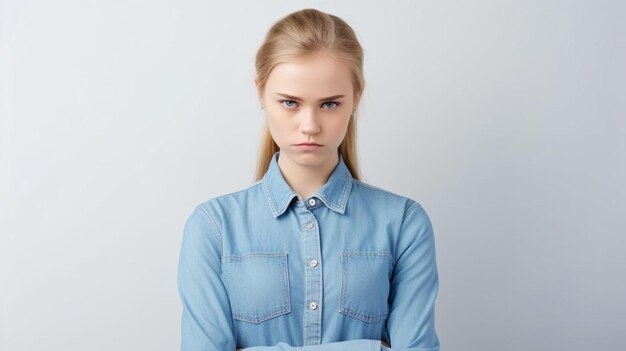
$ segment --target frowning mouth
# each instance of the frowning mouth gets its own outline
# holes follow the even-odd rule
[[[301,143],[296,145],[296,147],[301,151],[315,151],[321,148],[323,146],[316,143]]]

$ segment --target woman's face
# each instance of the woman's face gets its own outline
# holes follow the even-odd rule
[[[337,161],[337,151],[346,134],[347,129],[354,107],[359,101],[355,101],[349,68],[344,64],[325,54],[318,54],[298,61],[278,64],[270,73],[264,92],[259,92],[261,103],[265,105],[266,114],[270,133],[282,152],[290,161],[305,167],[320,167]],[[297,145],[305,142],[316,143],[322,146],[315,148],[308,148]]]

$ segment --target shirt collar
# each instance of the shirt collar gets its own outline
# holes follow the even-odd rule
[[[328,180],[313,196],[317,197],[329,208],[339,213],[344,214],[353,179],[351,174],[344,162],[343,157],[339,151],[339,162],[333,170]],[[277,151],[273,155],[270,162],[269,167],[262,180],[263,189],[265,193],[267,200],[274,217],[281,215],[287,209],[293,198],[298,196],[290,187],[284,178],[277,162],[281,151]]]

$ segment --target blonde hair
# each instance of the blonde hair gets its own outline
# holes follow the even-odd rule
[[[363,50],[352,28],[339,17],[310,8],[294,12],[278,20],[269,30],[256,55],[255,68],[259,91],[264,91],[267,80],[273,68],[280,63],[296,60],[313,55],[322,51],[347,64],[350,70],[355,99],[361,96],[365,85],[363,73]],[[346,136],[338,148],[346,165],[354,178],[360,180],[360,172],[358,166],[356,150],[356,120],[357,110],[355,106],[347,128]],[[272,155],[279,150],[270,133],[267,123],[265,123],[259,149],[255,180],[260,180],[268,170]]]

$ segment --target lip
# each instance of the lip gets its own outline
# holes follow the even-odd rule
[[[323,146],[315,143],[302,143],[296,145],[297,148],[302,151],[314,151],[322,147]]]

